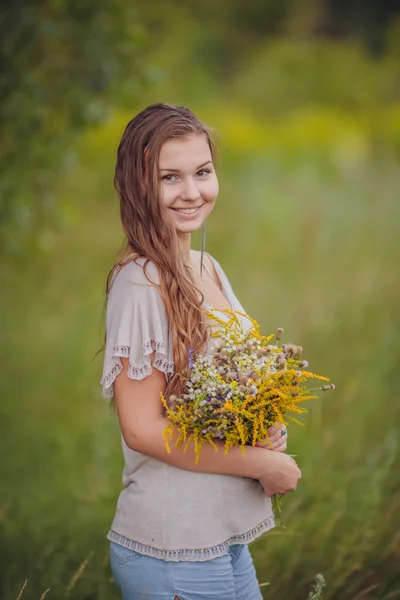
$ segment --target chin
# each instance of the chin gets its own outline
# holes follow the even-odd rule
[[[188,224],[185,226],[180,225],[176,227],[176,230],[178,234],[184,234],[193,233],[197,231],[201,228],[202,224],[202,222],[201,222],[197,224]]]

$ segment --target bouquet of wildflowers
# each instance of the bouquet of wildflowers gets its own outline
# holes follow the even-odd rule
[[[278,423],[286,424],[285,419],[299,423],[293,415],[308,412],[303,403],[316,397],[306,385],[308,378],[329,382],[328,378],[307,371],[308,363],[300,358],[303,348],[294,344],[277,345],[282,336],[283,330],[279,328],[276,333],[268,336],[261,335],[258,323],[247,315],[238,311],[224,310],[228,320],[221,319],[212,311],[207,311],[207,317],[215,323],[210,337],[215,338],[213,355],[194,355],[189,349],[190,378],[185,381],[183,394],[179,396],[161,397],[169,422],[162,435],[168,452],[174,429],[178,430],[177,447],[184,445],[184,451],[193,443],[197,463],[204,443],[210,443],[217,451],[216,440],[223,441],[225,454],[234,446],[240,446],[244,452],[246,446],[268,441],[268,428]],[[239,316],[250,320],[252,326],[246,331]],[[334,385],[326,383],[317,389],[325,390],[334,389]]]

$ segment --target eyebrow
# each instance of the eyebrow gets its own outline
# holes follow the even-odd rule
[[[209,160],[205,162],[197,167],[196,166],[196,171],[200,169],[210,163],[213,164],[213,160]],[[180,173],[180,171],[179,169],[169,168],[162,168],[164,169],[160,169],[160,171],[166,171]]]

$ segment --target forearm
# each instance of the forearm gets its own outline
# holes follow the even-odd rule
[[[264,449],[247,446],[245,456],[238,446],[231,448],[228,453],[224,456],[224,443],[215,441],[218,452],[208,443],[203,444],[199,460],[196,464],[193,444],[190,445],[186,452],[174,445],[178,435],[176,431],[170,443],[170,454],[167,450],[162,435],[165,428],[170,422],[164,417],[160,417],[147,428],[145,434],[141,433],[136,435],[131,432],[124,432],[125,441],[130,448],[175,467],[186,470],[205,473],[241,476],[258,479],[261,473],[261,466],[265,461],[266,457]]]

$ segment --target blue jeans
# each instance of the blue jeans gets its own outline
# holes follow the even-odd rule
[[[252,559],[247,545],[232,545],[223,556],[201,562],[168,562],[138,553],[114,542],[110,542],[110,561],[115,583],[122,593],[122,600],[172,600],[176,597],[180,600],[263,600],[259,587]]]

